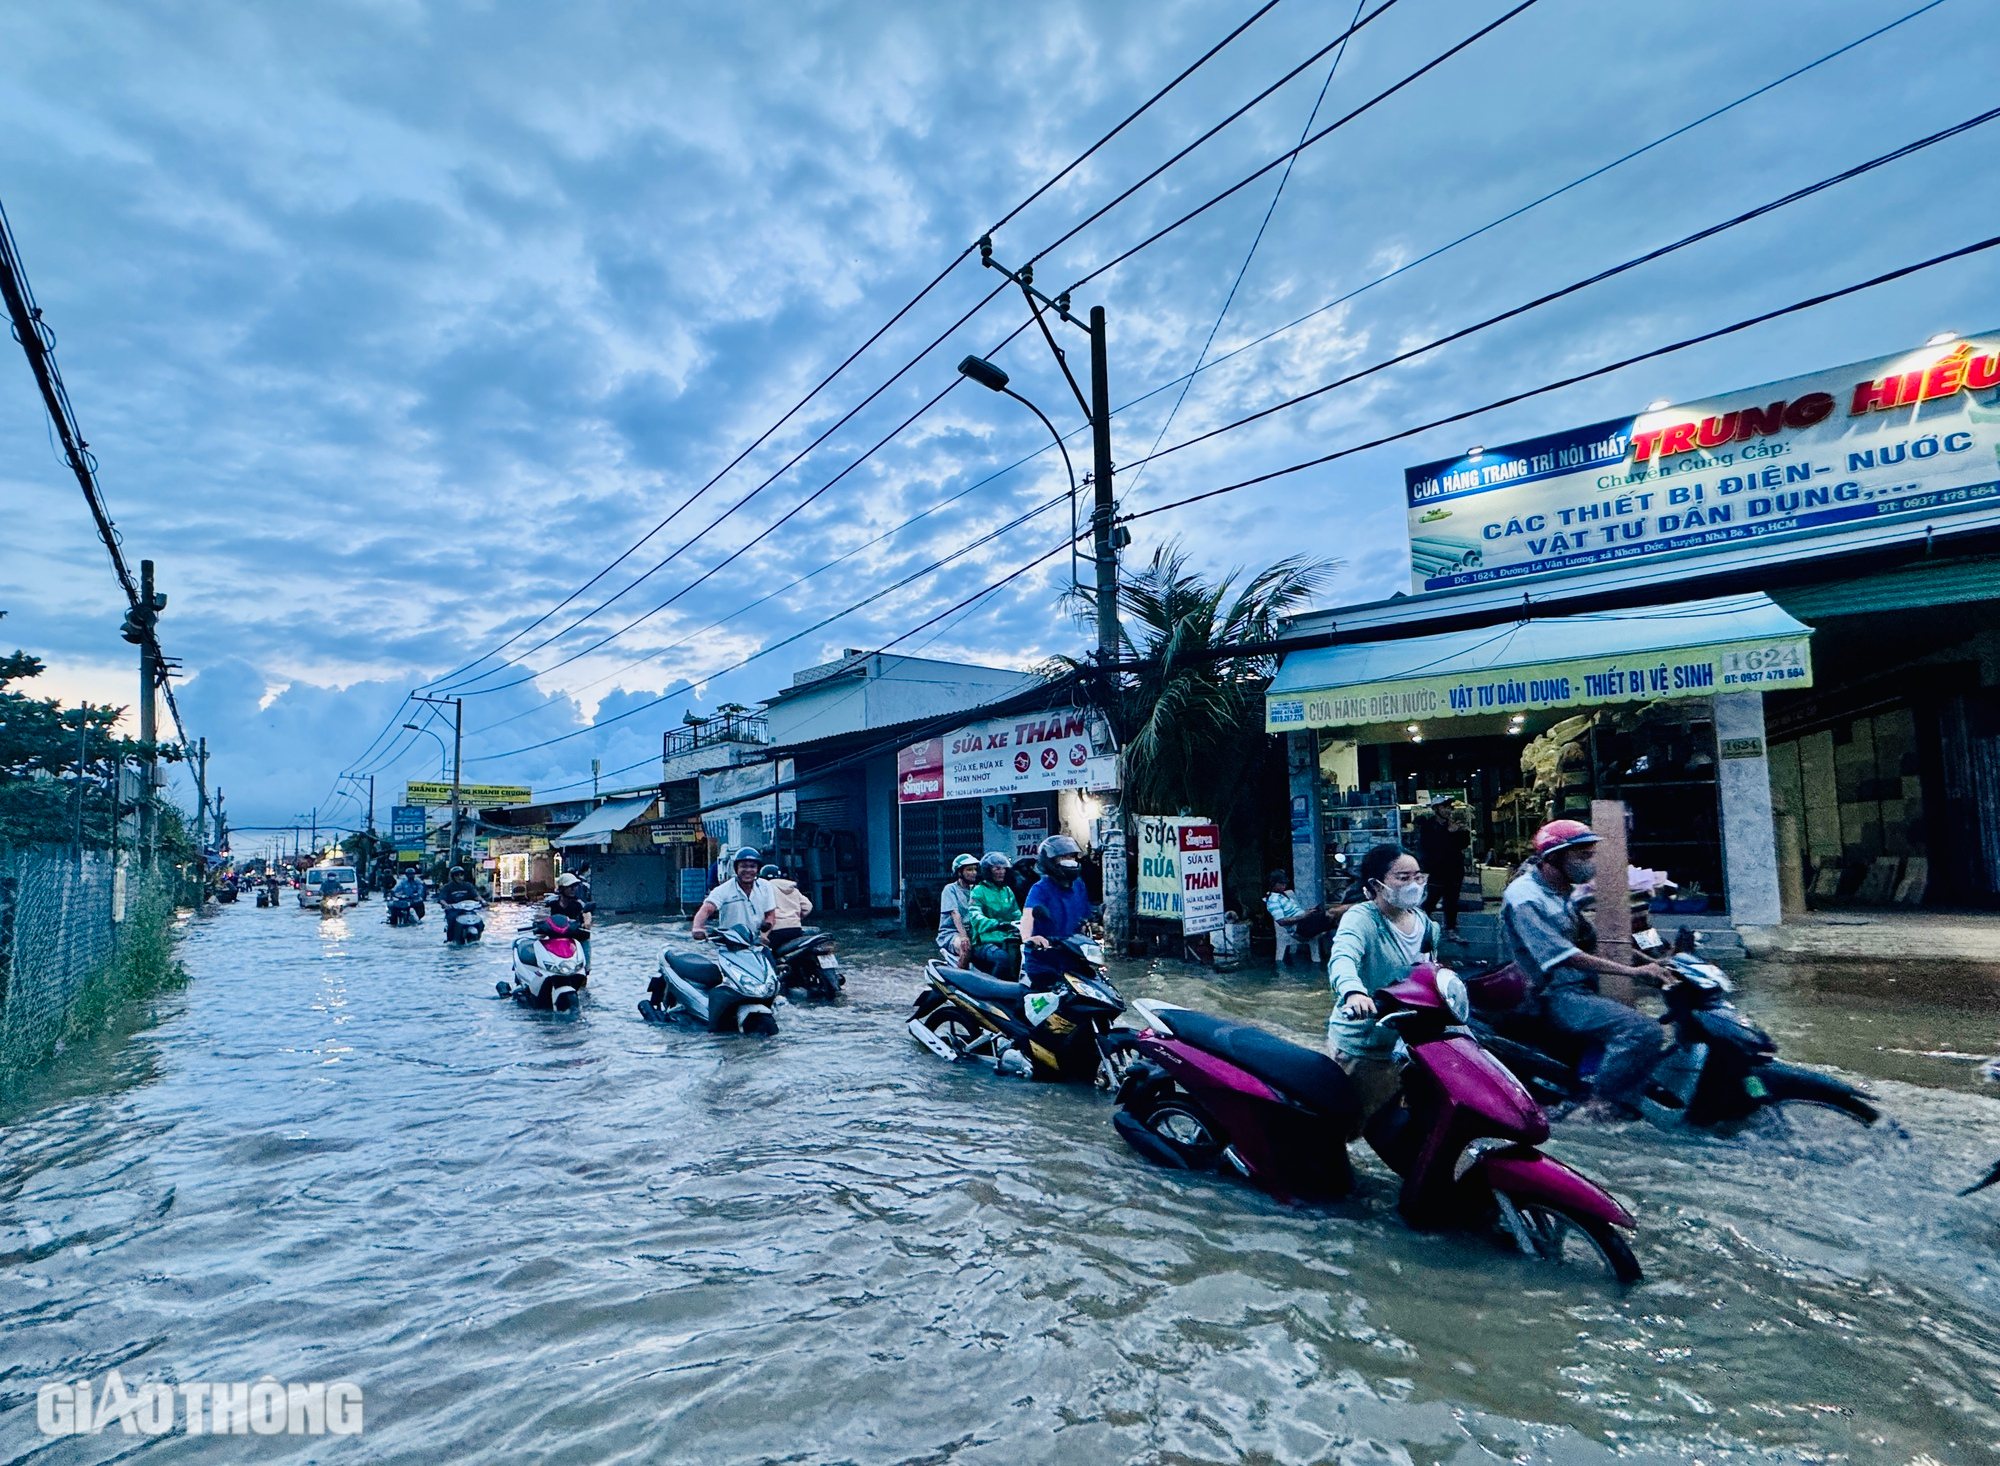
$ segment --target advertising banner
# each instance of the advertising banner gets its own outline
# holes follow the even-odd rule
[[[1049,810],[1037,808],[1033,809],[1016,809],[1011,812],[1010,823],[1015,859],[1036,856],[1041,844],[1050,834]]]
[[[1414,590],[1419,592],[1722,549],[1761,539],[1801,540],[1801,555],[1838,549],[1845,533],[1889,521],[1907,522],[1915,535],[1955,514],[2000,508],[2000,336],[1988,334],[1877,359],[1413,467],[1405,475]]]
[[[949,734],[905,747],[898,753],[898,798],[903,804],[942,799],[983,798],[1066,789],[1104,789],[1117,787],[1116,757],[1101,722],[1083,711],[1072,709],[969,724]]]
[[[467,808],[531,804],[533,800],[531,788],[524,786],[507,786],[480,784],[462,784],[460,790],[461,805]],[[452,784],[446,781],[431,782],[413,781],[406,784],[404,804],[422,806],[448,806],[452,801]]]
[[[1178,831],[1183,933],[1190,936],[1220,930],[1224,924],[1224,894],[1218,826],[1207,822],[1183,823]]]
[[[399,805],[391,807],[391,840],[397,851],[414,851],[423,849],[426,833],[426,809],[418,805]]]

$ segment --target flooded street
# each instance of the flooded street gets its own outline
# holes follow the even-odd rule
[[[337,921],[240,905],[191,926],[182,951],[195,979],[146,1030],[83,1057],[86,1076],[7,1115],[0,1188],[0,1458],[198,1460],[1116,1463],[1657,1459],[2000,1459],[2000,1194],[1952,1195],[2000,1155],[2000,1103],[1953,1054],[2000,1051],[1994,994],[1977,973],[1913,996],[1907,1018],[1837,971],[1755,970],[1741,996],[1796,1060],[1837,1064],[1870,1082],[1897,1123],[1872,1130],[1811,1110],[1731,1136],[1559,1127],[1552,1148],[1633,1206],[1646,1283],[1623,1293],[1598,1276],[1529,1263],[1488,1238],[1413,1235],[1395,1216],[1393,1178],[1359,1149],[1360,1191],[1334,1208],[1295,1209],[1218,1178],[1180,1178],[1146,1167],[1115,1137],[1108,1099],[931,1060],[902,1031],[924,946],[857,933],[843,942],[850,997],[835,1010],[793,1003],[770,1041],[644,1025],[634,1010],[671,925],[638,919],[608,921],[595,944],[594,1003],[578,1022],[527,1013],[493,997],[516,914],[502,907],[484,947],[444,950],[439,922],[391,930],[378,900]],[[354,1380],[366,1394],[361,1438],[40,1437],[34,1425],[37,1382],[101,1376],[114,1365],[129,1379]],[[1328,999],[1309,966],[1227,975],[1127,964],[1120,988],[1221,1010],[1317,1043]]]

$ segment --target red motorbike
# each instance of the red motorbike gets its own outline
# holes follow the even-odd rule
[[[1640,1281],[1641,1269],[1621,1231],[1637,1225],[1626,1209],[1594,1182],[1536,1149],[1550,1134],[1541,1108],[1509,1071],[1484,1051],[1466,1026],[1471,1010],[1465,986],[1453,972],[1424,965],[1375,995],[1380,1021],[1395,1030],[1408,1052],[1400,1101],[1380,1109],[1364,1131],[1369,1145],[1403,1180],[1398,1208],[1419,1228],[1499,1229],[1530,1257],[1595,1261],[1622,1285]],[[1136,1040],[1138,1056],[1120,1085],[1115,1124],[1128,1143],[1149,1160],[1174,1169],[1213,1170],[1224,1166],[1283,1198],[1341,1196],[1354,1185],[1345,1145],[1358,1127],[1360,1107],[1344,1072],[1326,1056],[1247,1025],[1150,999],[1132,1004],[1148,1025]]]

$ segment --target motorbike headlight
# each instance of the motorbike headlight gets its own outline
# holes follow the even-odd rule
[[[1097,966],[1102,966],[1105,960],[1102,945],[1094,941],[1087,941],[1080,944],[1081,952],[1086,960]]]
[[[1439,995],[1456,1020],[1462,1024],[1469,1022],[1471,1008],[1468,990],[1456,973],[1449,969],[1440,969],[1436,975],[1436,987]]]

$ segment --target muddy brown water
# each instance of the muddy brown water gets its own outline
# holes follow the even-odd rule
[[[1865,1078],[1897,1123],[1871,1130],[1810,1110],[1724,1135],[1560,1126],[1551,1148],[1632,1205],[1647,1282],[1631,1290],[1513,1256],[1495,1238],[1413,1235],[1395,1216],[1393,1177],[1359,1151],[1359,1193],[1330,1208],[1289,1208],[1234,1183],[1149,1169],[1117,1140],[1106,1098],[938,1063],[902,1032],[925,947],[860,931],[844,936],[850,997],[833,1010],[795,1003],[770,1041],[644,1025],[633,1010],[673,924],[609,921],[596,942],[593,1006],[576,1022],[525,1013],[492,997],[514,915],[502,908],[486,946],[446,951],[437,924],[390,930],[372,902],[339,921],[240,905],[190,927],[183,949],[195,981],[139,1031],[72,1057],[59,1082],[0,1115],[0,1459],[925,1463],[1726,1460],[1976,1461],[2000,1456],[2000,1195],[1952,1195],[2000,1155],[2000,1100],[1976,1078],[1976,1057],[2000,1051],[2000,1008],[1989,979],[1822,967],[1748,970],[1741,998],[1795,1057]],[[360,1438],[42,1437],[35,1428],[35,1385],[115,1367],[129,1380],[355,1380],[366,1392]],[[1306,965],[1219,975],[1170,963],[1117,969],[1121,991],[1206,1006],[1314,1043],[1328,1011],[1322,978]]]

